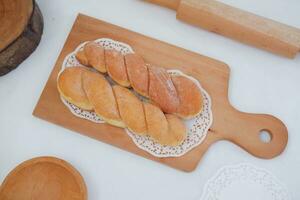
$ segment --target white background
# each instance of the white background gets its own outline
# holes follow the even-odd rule
[[[4,179],[8,172],[14,168],[17,164],[32,157],[50,155],[59,157],[72,163],[82,174],[88,187],[89,199],[94,200],[98,199],[115,200],[128,199],[132,200],[141,199],[145,200],[162,199],[183,200],[181,199],[194,200],[199,199],[205,182],[216,173],[217,169],[227,164],[233,164],[243,162],[248,162],[271,171],[279,180],[285,184],[294,199],[299,199],[300,165],[300,54],[293,61],[231,40],[186,24],[176,20],[173,11],[137,0],[37,0],[44,17],[44,33],[40,44],[35,52],[15,70],[7,75],[0,78],[0,183]],[[140,157],[41,120],[31,116],[34,108],[74,21],[76,16],[80,12],[169,43],[224,61],[231,66],[231,77],[229,87],[229,99],[235,107],[243,111],[265,113],[272,114],[283,120],[289,130],[289,143],[283,154],[273,160],[262,160],[254,157],[229,142],[219,142],[211,147],[193,173],[184,173]],[[300,28],[300,0],[221,0],[226,3],[287,24]]]

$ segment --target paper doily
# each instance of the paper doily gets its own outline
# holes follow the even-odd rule
[[[273,200],[289,200],[290,198],[289,194],[284,186],[280,183],[276,177],[266,170],[247,163],[242,163],[242,164],[226,166],[222,168],[210,179],[209,179],[204,188],[204,190],[200,200],[214,200],[237,199],[250,200],[254,199]]]
[[[178,70],[168,70],[169,74],[185,76],[195,82],[201,91],[203,96],[203,109],[201,113],[192,119],[184,121],[188,131],[187,137],[182,144],[174,147],[161,145],[154,141],[148,136],[141,136],[132,132],[125,128],[127,134],[129,135],[137,146],[142,149],[157,157],[177,157],[182,155],[186,153],[201,143],[205,138],[212,123],[213,119],[211,108],[211,101],[210,97],[207,92],[203,89],[198,81],[192,77],[185,74]],[[71,103],[67,101],[61,97],[62,102],[64,103],[75,116],[92,121],[96,123],[105,123],[95,112],[83,110]],[[94,41],[99,45],[100,45],[106,49],[114,49],[121,52],[123,55],[134,52],[130,46],[124,43],[116,41],[106,38],[102,38]],[[60,74],[65,68],[75,66],[82,66],[76,58],[75,56],[78,51],[82,49],[87,42],[84,42],[77,47],[75,51],[66,56],[61,69]]]

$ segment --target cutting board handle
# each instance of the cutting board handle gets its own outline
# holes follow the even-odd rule
[[[285,148],[287,144],[288,138],[288,131],[286,127],[281,120],[273,116],[265,114],[253,114],[241,112],[236,110],[237,109],[232,109],[232,113],[230,115],[230,119],[225,121],[228,121],[227,130],[230,130],[226,134],[226,139],[231,141],[238,145],[250,153],[258,157],[263,158],[269,159],[274,157],[280,154]],[[260,135],[262,131],[266,131],[270,136],[270,142],[265,142],[261,139]],[[234,123],[230,123],[229,121],[234,121]]]

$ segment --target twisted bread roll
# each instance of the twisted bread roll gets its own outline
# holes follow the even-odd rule
[[[76,70],[71,69],[68,68],[63,71],[62,75],[58,77],[57,83],[58,89],[62,97],[71,103],[85,110],[91,110],[94,108],[93,107],[90,103],[90,102],[86,96],[86,95],[81,82],[82,78],[82,73],[86,72],[86,68],[82,67],[76,67]]]
[[[98,115],[105,121],[115,126],[121,127],[125,127],[125,124],[123,122],[119,113],[117,103],[115,99],[114,93],[112,89],[110,84],[108,82],[102,75],[86,70],[82,74],[82,78],[80,82],[81,82],[82,86],[87,98],[92,106],[97,115]],[[71,68],[67,70],[74,70]]]
[[[151,136],[154,140],[163,145],[169,145],[173,146],[181,144],[186,137],[186,128],[182,121],[177,116],[169,114],[165,115],[160,108],[150,103],[146,103],[140,100],[128,89],[118,85],[111,86],[104,76],[96,72],[93,72],[84,67],[71,67],[65,69],[59,76],[57,82],[58,90],[61,96],[70,102],[83,109],[94,110],[96,114],[100,116],[103,120],[112,125],[124,128],[126,127],[130,130],[138,134]]]
[[[154,104],[160,107],[163,112],[177,115],[185,119],[189,119],[195,116],[201,112],[203,105],[203,100],[201,92],[197,85],[193,81],[186,77],[181,76],[179,77],[175,75],[170,76],[164,68],[154,66],[146,65],[142,57],[135,53],[123,55],[119,52],[115,50],[107,50],[100,46],[94,42],[89,42],[84,46],[83,50],[77,52],[76,57],[81,64],[92,67],[102,73],[108,72],[108,75],[118,84],[125,87],[131,87],[139,94],[149,98]]]

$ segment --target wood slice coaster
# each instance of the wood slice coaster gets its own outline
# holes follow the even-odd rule
[[[40,41],[43,30],[43,18],[40,10],[37,4],[32,0],[0,0],[0,65],[0,76],[4,75],[14,69],[34,51],[38,45]]]
[[[0,200],[45,200],[49,199],[54,200],[87,200],[87,191],[86,186],[82,177],[78,171],[68,163],[66,161],[52,157],[39,157],[23,162],[8,174],[0,188]]]

